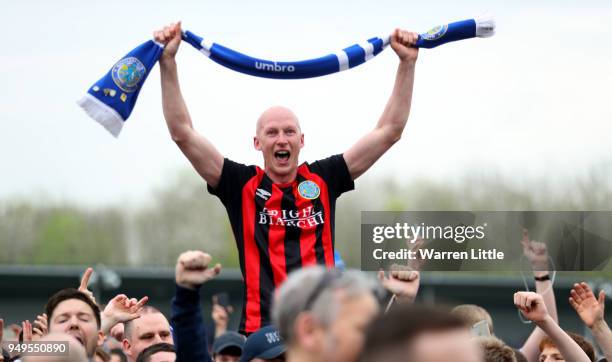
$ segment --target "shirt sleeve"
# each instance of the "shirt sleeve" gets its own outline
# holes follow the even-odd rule
[[[342,154],[338,154],[325,159],[319,160],[309,165],[309,169],[323,178],[328,185],[328,187],[335,195],[337,197],[343,193],[354,189],[354,182],[352,179],[346,163]]]
[[[253,166],[248,166],[233,161],[225,157],[221,175],[218,185],[214,188],[207,184],[207,188],[209,193],[218,197],[225,206],[229,202],[232,197],[240,197],[242,188],[246,183],[251,178],[256,174],[256,168]]]
[[[193,290],[183,288],[177,285],[175,295],[172,301],[172,315],[171,320],[173,327],[173,335],[174,343],[176,348],[177,362],[211,362],[212,360],[208,352],[206,330],[204,325],[201,311],[199,289]]]

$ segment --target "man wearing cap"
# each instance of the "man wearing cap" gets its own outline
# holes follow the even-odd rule
[[[245,344],[245,337],[242,335],[232,331],[228,331],[216,338],[213,343],[212,349],[214,362],[238,362],[243,352],[243,348]]]
[[[239,362],[285,362],[285,355],[284,355],[286,348],[277,329],[273,326],[266,326],[253,333],[248,337],[244,346],[242,356]]]

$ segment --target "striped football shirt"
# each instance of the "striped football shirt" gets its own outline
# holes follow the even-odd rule
[[[354,185],[343,155],[336,155],[310,164],[304,163],[298,166],[296,180],[283,184],[274,183],[258,166],[248,166],[225,159],[220,180],[216,188],[207,187],[210,193],[220,198],[227,211],[238,249],[241,270],[245,285],[240,331],[249,334],[270,323],[270,310],[274,289],[284,281],[292,270],[306,266],[318,264],[334,268],[334,219],[336,199],[344,192],[352,190]]]

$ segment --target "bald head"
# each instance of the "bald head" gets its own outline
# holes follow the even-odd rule
[[[255,149],[262,152],[264,163],[265,172],[274,183],[285,183],[294,181],[297,174],[298,163],[300,150],[304,145],[304,136],[301,130],[297,117],[292,111],[285,107],[279,106],[275,106],[264,111],[257,121],[256,134],[253,138],[253,144]]]
[[[268,121],[273,120],[283,120],[290,119],[294,120],[298,128],[301,132],[301,128],[297,116],[289,109],[285,107],[281,106],[273,106],[264,111],[257,120],[256,131],[257,136]]]
[[[132,340],[135,327],[141,322],[146,320],[146,318],[142,319],[138,318],[138,319],[130,321],[123,323],[124,327],[123,335],[125,339]],[[166,319],[165,317],[161,312],[161,311],[152,306],[146,305],[141,308],[139,313],[141,317],[146,315],[155,314],[160,314],[159,319]]]
[[[68,342],[67,355],[59,356],[28,356],[23,359],[24,362],[86,362],[87,360],[86,352],[82,344],[78,342],[75,338],[67,334],[61,333],[49,333],[40,339],[39,342]]]
[[[129,361],[136,361],[138,355],[146,348],[154,344],[163,343],[173,344],[173,341],[169,323],[165,316],[160,311],[153,307],[149,306],[144,306],[140,313],[140,317],[125,323],[124,339],[122,343],[123,350]]]

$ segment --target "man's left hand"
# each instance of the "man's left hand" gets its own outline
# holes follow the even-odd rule
[[[392,48],[398,56],[402,62],[407,61],[413,63],[417,61],[419,49],[414,46],[418,38],[418,34],[414,32],[403,30],[396,28],[392,34],[390,43]]]

